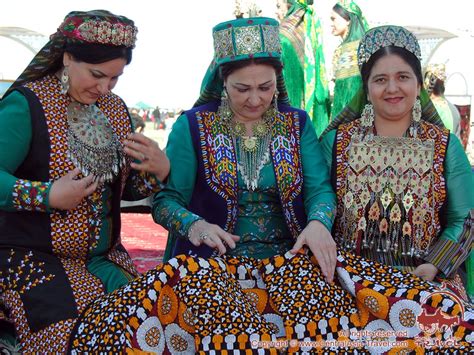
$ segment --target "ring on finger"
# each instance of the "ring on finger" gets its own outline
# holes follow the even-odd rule
[[[201,232],[199,235],[199,239],[203,241],[205,241],[207,238],[208,240],[209,234],[205,232]]]
[[[148,157],[144,154],[142,152],[142,159],[140,160],[145,161],[149,160],[148,159]]]

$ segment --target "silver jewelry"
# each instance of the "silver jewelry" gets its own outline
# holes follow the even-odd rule
[[[413,121],[417,123],[420,122],[422,114],[422,111],[421,102],[419,98],[420,97],[417,97],[414,104],[412,111],[412,115]]]
[[[67,114],[68,124],[68,157],[76,167],[80,169],[83,175],[87,176],[91,174],[95,176],[96,180],[103,182],[111,182],[125,164],[125,159],[121,144],[107,118],[99,108],[95,104],[87,105],[81,104],[73,100],[68,106]]]
[[[199,237],[199,238],[201,241],[205,241],[207,238],[208,240],[209,234],[205,232],[200,232]]]
[[[144,162],[148,160],[148,157],[144,154],[142,152],[142,160],[141,158],[142,162]]]
[[[217,113],[222,120],[226,122],[228,122],[232,119],[233,115],[233,113],[230,107],[228,95],[225,87],[224,87],[221,94],[221,101],[217,111]]]
[[[70,86],[69,82],[68,67],[65,66],[62,71],[61,75],[60,76],[61,90],[60,90],[62,94],[66,95],[68,91]]]
[[[373,104],[369,102],[365,105],[361,115],[361,125],[365,128],[371,128],[373,125],[375,117],[374,109]]]

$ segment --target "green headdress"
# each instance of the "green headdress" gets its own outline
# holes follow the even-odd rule
[[[279,36],[279,24],[275,19],[262,17],[256,17],[252,18],[242,18],[224,22],[217,25],[213,28],[214,48],[215,52],[214,57],[206,73],[201,85],[201,91],[200,96],[194,106],[199,106],[209,102],[220,99],[223,88],[223,82],[219,72],[219,67],[223,64],[231,62],[255,58],[275,58],[281,61],[281,46]],[[277,86],[279,93],[278,101],[282,103],[289,103],[282,75],[279,75],[277,79]]]
[[[94,10],[86,12],[76,11],[70,12],[59,27],[56,33],[52,34],[48,43],[39,51],[26,68],[9,89],[8,92],[25,83],[42,77],[58,69],[58,62],[61,62],[62,57],[66,44],[71,43],[86,43],[101,44],[113,46],[122,46],[132,48],[135,46],[136,36],[138,31],[133,21],[123,16],[115,15],[108,11],[104,10]]]
[[[382,26],[373,28],[366,32],[359,45],[358,52],[358,61],[360,69],[370,60],[371,56],[381,49],[389,46],[393,46],[403,48],[415,55],[421,62],[421,52],[419,44],[415,36],[411,32],[404,28],[399,26],[390,25],[388,26]],[[362,87],[347,106],[334,119],[323,133],[323,135],[329,131],[335,129],[341,124],[350,122],[360,117],[364,106],[368,103],[366,91]],[[426,90],[422,88],[419,96],[422,108],[422,115],[421,119],[443,127],[443,124]]]
[[[343,43],[348,43],[357,40],[361,39],[364,34],[369,28],[368,22],[363,15],[362,11],[358,5],[354,1],[350,0],[339,0],[335,6],[341,8],[347,12],[350,18],[350,27],[347,36],[344,38]]]

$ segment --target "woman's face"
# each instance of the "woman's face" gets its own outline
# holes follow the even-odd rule
[[[350,21],[348,21],[342,17],[336,12],[333,9],[330,18],[332,22],[332,34],[336,36],[345,37],[346,34],[349,28]]]
[[[411,114],[416,99],[420,92],[421,87],[411,66],[399,56],[394,54],[388,54],[377,61],[372,68],[367,82],[369,100],[373,103],[376,119],[380,122],[384,120],[395,121],[402,121],[411,122]]]
[[[230,106],[236,118],[241,121],[252,121],[260,119],[270,106],[276,89],[276,74],[275,70],[271,65],[257,64],[250,64],[231,73],[226,79],[224,83],[228,94]]]
[[[68,68],[70,86],[68,92],[71,97],[77,101],[84,104],[92,104],[96,102],[101,95],[105,95],[115,87],[119,77],[123,72],[126,62],[125,58],[119,58],[98,64],[91,64],[84,62],[75,61],[69,53],[64,53],[63,65]]]

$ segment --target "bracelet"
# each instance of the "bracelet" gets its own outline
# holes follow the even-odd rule
[[[194,226],[195,228],[196,222],[197,222],[203,219],[198,219],[194,221],[193,221],[189,228],[188,227],[188,231],[187,234],[185,238],[189,240],[192,232],[193,232]]]

